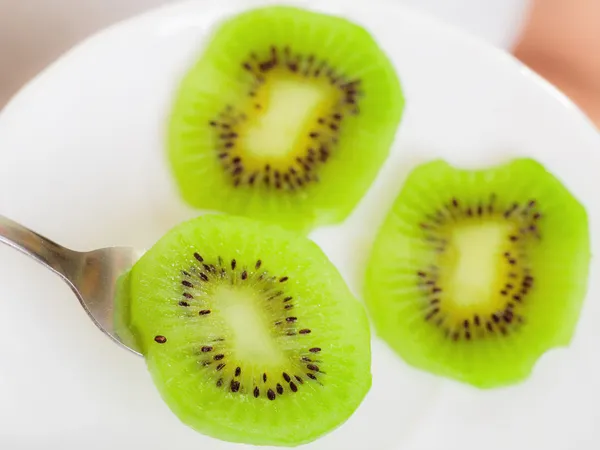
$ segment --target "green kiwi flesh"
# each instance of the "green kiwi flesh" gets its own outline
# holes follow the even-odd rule
[[[365,298],[378,334],[408,362],[417,367],[483,388],[515,383],[528,377],[539,357],[551,348],[568,345],[574,331],[586,291],[590,257],[588,221],[585,209],[551,173],[533,159],[521,158],[497,166],[479,170],[458,169],[440,160],[421,165],[411,173],[377,234],[368,265],[365,287]]]
[[[355,411],[370,388],[370,331],[364,307],[354,298],[340,275],[317,245],[301,235],[247,218],[222,215],[206,215],[177,226],[156,243],[133,267],[130,274],[130,325],[146,358],[149,370],[165,402],[183,422],[200,432],[222,440],[259,445],[293,446],[311,441],[339,426]]]
[[[184,200],[195,207],[264,219],[299,231],[308,231],[318,225],[339,222],[349,214],[369,187],[389,152],[404,108],[404,98],[394,67],[370,34],[362,27],[343,18],[289,6],[270,6],[243,12],[225,19],[215,29],[198,59],[185,75],[177,92],[169,123],[168,138],[168,155],[179,190]]]

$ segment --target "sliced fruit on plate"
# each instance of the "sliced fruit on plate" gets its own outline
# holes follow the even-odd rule
[[[556,178],[535,161],[524,158],[484,170],[460,170],[442,161],[430,162],[415,169],[409,177],[379,232],[373,247],[366,275],[365,297],[378,332],[406,361],[420,368],[482,387],[489,387],[516,382],[528,376],[538,358],[549,349],[568,344],[574,331],[586,290],[590,258],[590,242],[586,210]]]
[[[317,225],[341,221],[348,215],[369,187],[390,150],[404,106],[404,98],[394,67],[372,36],[362,27],[343,18],[292,7],[274,6],[246,11],[223,21],[209,38],[201,56],[185,76],[177,93],[170,120],[168,146],[170,162],[181,194],[188,203],[198,208],[222,211],[264,219],[305,232]]]
[[[295,445],[313,440],[343,423],[356,409],[370,388],[370,331],[364,308],[352,295],[335,267],[313,241],[273,225],[264,225],[251,219],[210,214],[182,224],[168,233],[136,263],[130,273],[130,325],[145,355],[150,372],[165,401],[182,421],[201,432],[224,440],[264,445]]]

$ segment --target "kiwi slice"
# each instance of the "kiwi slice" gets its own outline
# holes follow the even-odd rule
[[[574,331],[586,291],[590,254],[587,212],[558,180],[533,159],[521,158],[488,169],[476,170],[457,169],[440,160],[421,165],[411,173],[376,237],[366,274],[365,297],[378,333],[409,363],[417,367],[481,387],[491,387],[518,382],[526,378],[541,355],[551,348],[568,344]]]
[[[182,224],[165,234],[133,267],[130,274],[130,323],[146,358],[149,370],[166,403],[182,421],[202,433],[225,440],[260,445],[296,445],[313,440],[344,422],[360,404],[370,387],[370,331],[364,307],[353,297],[339,273],[316,244],[302,236],[274,225],[265,225],[248,218],[209,214]]]
[[[268,220],[293,229],[307,231],[317,225],[341,221],[348,215],[368,188],[389,152],[404,106],[403,94],[394,68],[376,42],[365,29],[343,18],[288,6],[272,6],[246,11],[223,21],[214,32],[196,63],[185,75],[177,94],[170,119],[168,145],[170,162],[181,194],[187,202],[197,208],[221,211]]]

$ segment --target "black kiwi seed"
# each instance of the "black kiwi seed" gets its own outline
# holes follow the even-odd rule
[[[429,312],[425,318],[426,321],[430,320],[433,316],[437,314],[440,310],[439,308],[436,308]]]
[[[163,344],[167,342],[167,338],[166,337],[161,335],[156,335],[154,339],[156,343]]]
[[[423,291],[425,298],[423,313],[424,319],[440,328],[448,338],[457,341],[462,338],[469,340],[476,338],[472,328],[485,326],[491,333],[509,334],[513,329],[521,324],[519,312],[520,305],[533,285],[533,279],[527,266],[526,244],[529,239],[539,239],[538,227],[532,222],[541,217],[535,210],[537,202],[534,198],[523,204],[511,203],[507,206],[495,206],[496,194],[491,194],[488,202],[479,202],[475,204],[464,204],[457,197],[451,197],[449,202],[445,203],[442,209],[436,209],[434,213],[424,214],[424,220],[415,225],[423,231],[422,238],[430,247],[432,252],[444,252],[448,243],[447,237],[439,226],[455,220],[472,220],[468,217],[490,215],[503,217],[513,223],[519,232],[506,235],[506,239],[517,248],[501,253],[512,270],[506,274],[509,279],[498,291],[498,295],[508,298],[504,309],[488,315],[489,320],[482,320],[479,314],[468,317],[459,318],[462,330],[456,330],[443,325],[447,318],[444,300],[444,286],[440,285],[436,266],[425,267],[415,272],[419,280],[415,282]]]
[[[216,382],[218,387],[225,387],[231,392],[251,392],[255,398],[260,398],[261,390],[257,385],[243,386],[241,377],[242,367],[234,365],[229,378],[223,370],[227,365],[225,360],[227,356],[218,345],[214,347],[211,343],[225,340],[221,338],[210,338],[207,343],[197,348],[197,354],[204,357],[197,362],[203,367],[213,367],[216,372],[221,372],[220,376]],[[294,307],[291,296],[285,297],[285,289],[278,290],[279,284],[290,280],[288,276],[275,276],[266,272],[253,273],[243,269],[242,263],[232,259],[229,265],[233,271],[239,266],[241,280],[256,277],[264,283],[260,289],[266,298],[277,302],[270,306],[283,305],[283,311]],[[189,277],[196,276],[211,281],[210,275],[222,273],[231,283],[235,282],[236,276],[227,272],[227,264],[223,265],[223,258],[218,257],[218,264],[211,264],[198,254],[193,256],[199,261],[204,261],[199,267],[195,266],[188,272],[182,271],[183,276]],[[310,328],[295,328],[294,324],[299,321],[298,317],[283,315],[275,324],[281,327],[281,333],[289,335],[307,335],[313,333]],[[262,390],[269,400],[274,400],[277,396],[285,394],[286,384],[275,381],[270,388],[266,385]],[[289,392],[297,392],[299,385],[304,384],[304,379],[299,375],[291,375],[282,371],[282,379],[289,387]],[[314,362],[306,356],[298,355],[306,369],[315,373],[307,373],[305,376],[318,382],[317,374],[324,374]],[[307,347],[302,351],[316,354],[321,352],[321,347]],[[198,313],[201,317],[212,313],[210,309],[200,309]],[[159,343],[166,343],[166,337],[156,335],[155,340]],[[262,265],[262,260],[256,260],[254,266],[257,271]],[[187,301],[182,300],[178,303],[183,306],[191,307]],[[266,371],[262,376],[263,383],[267,383],[268,377]],[[193,284],[186,280],[182,280],[183,285],[189,287]],[[187,299],[195,298],[187,292],[182,295]],[[281,298],[283,303],[278,303]]]
[[[359,113],[359,103],[362,95],[360,78],[349,82],[343,73],[337,73],[329,67],[327,61],[318,59],[313,55],[298,54],[287,48],[281,49],[271,45],[261,56],[258,52],[251,52],[248,57],[240,62],[240,67],[248,76],[248,96],[257,98],[259,90],[265,82],[269,72],[276,68],[287,71],[293,76],[313,76],[321,79],[340,91],[342,101],[336,105],[326,117],[319,117],[314,123],[314,128],[307,133],[323,150],[318,158],[312,158],[311,165],[300,163],[305,172],[313,170],[318,166],[326,163],[330,155],[330,146],[337,144],[339,131],[345,116]],[[217,152],[225,169],[231,173],[233,186],[253,185],[259,173],[245,176],[241,165],[232,171],[227,160],[231,158],[234,162],[239,156],[235,154],[234,139],[238,137],[237,124],[246,119],[245,114],[234,110],[233,105],[226,105],[218,120],[210,120],[209,125],[227,131],[219,133],[216,129],[216,135],[220,140]],[[264,184],[270,188],[285,189],[292,192],[310,182],[315,183],[319,181],[317,176],[307,176],[295,179],[284,175],[288,172],[292,173],[293,164],[283,171],[284,184],[279,176],[272,181],[268,176],[263,176]],[[254,101],[255,109],[262,109],[263,105]],[[266,166],[264,173],[269,170]]]
[[[195,286],[192,283],[186,280],[184,280],[182,281],[182,285],[183,285],[187,287],[193,288]]]

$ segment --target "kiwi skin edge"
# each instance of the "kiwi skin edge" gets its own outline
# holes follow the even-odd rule
[[[138,333],[131,327],[130,294],[130,269],[117,279],[116,295],[115,297],[113,317],[113,325],[116,334],[123,344],[131,349],[137,349],[144,354],[141,344],[136,337]]]

